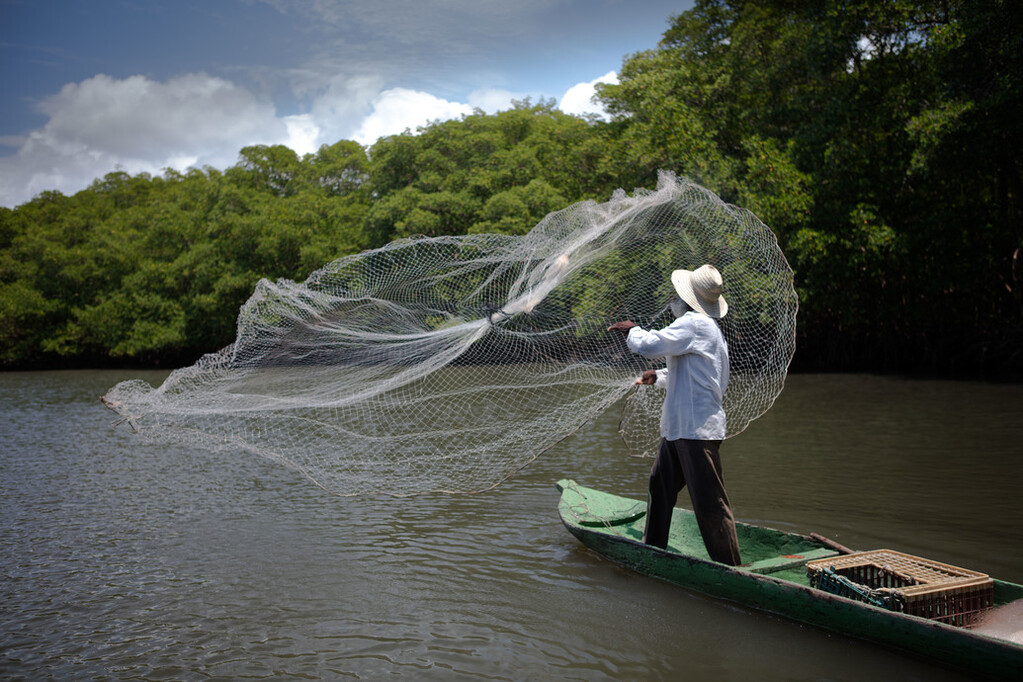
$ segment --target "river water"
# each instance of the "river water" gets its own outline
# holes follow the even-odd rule
[[[162,372],[94,372],[0,373],[0,679],[373,679],[398,676],[420,679],[958,680],[962,677],[919,659],[712,599],[617,567],[585,549],[559,524],[555,483],[560,477],[642,499],[649,460],[629,457],[615,436],[618,415],[612,410],[492,491],[476,495],[431,495],[409,498],[332,496],[289,469],[258,457],[160,447],[109,426],[113,417],[97,398],[122,379],[139,377],[159,384]],[[726,480],[738,519],[788,530],[820,533],[857,549],[891,548],[1023,583],[1022,386],[839,375],[795,375],[771,411],[721,448]]]

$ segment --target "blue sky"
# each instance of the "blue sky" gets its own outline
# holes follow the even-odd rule
[[[656,47],[672,16],[691,7],[691,0],[151,0],[0,0],[0,205],[15,206],[48,189],[71,194],[112,169],[159,174],[163,168],[233,166],[243,145],[286,144],[303,154],[343,138],[370,144],[381,135],[398,133],[436,119],[457,118],[477,107],[492,113],[509,107],[512,99],[554,98],[569,113],[601,112],[588,101],[596,81],[614,80],[625,56]]]

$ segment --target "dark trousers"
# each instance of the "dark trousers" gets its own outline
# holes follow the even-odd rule
[[[687,487],[705,546],[712,560],[738,566],[741,562],[733,515],[723,483],[719,452],[720,441],[677,440],[669,441],[662,438],[658,453],[650,473],[649,498],[644,543],[666,549],[673,508],[683,487]]]

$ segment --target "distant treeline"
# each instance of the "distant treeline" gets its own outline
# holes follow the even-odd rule
[[[186,364],[233,341],[237,311],[260,277],[301,279],[335,258],[414,234],[525,233],[547,213],[583,199],[607,200],[615,188],[654,187],[658,168],[672,170],[751,210],[773,229],[796,274],[800,305],[796,369],[951,372],[998,376],[1023,371],[1023,295],[1021,289],[1023,122],[1023,15],[1012,0],[733,2],[698,0],[694,9],[672,18],[660,45],[625,59],[618,84],[598,88],[611,121],[568,117],[548,102],[523,102],[497,115],[475,114],[381,140],[369,148],[344,140],[301,158],[284,146],[244,147],[237,165],[222,172],[209,168],[152,176],[111,173],[72,197],[49,191],[12,210],[0,208],[0,367],[11,368]]]

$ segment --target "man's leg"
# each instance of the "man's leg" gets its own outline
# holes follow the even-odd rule
[[[667,546],[672,515],[679,491],[686,485],[676,445],[681,441],[667,441],[662,438],[658,452],[651,470],[649,482],[649,496],[645,529],[643,542],[663,549]]]
[[[676,442],[682,443],[681,464],[703,540],[709,554],[713,560],[730,565],[739,565],[741,561],[735,526],[734,518],[723,482],[719,453],[720,441],[685,440]]]

